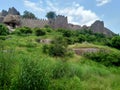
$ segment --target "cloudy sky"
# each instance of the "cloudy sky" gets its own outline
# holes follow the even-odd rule
[[[47,12],[51,11],[55,11],[57,15],[58,14],[64,15],[68,17],[68,22],[71,23],[81,25],[88,25],[88,26],[92,24],[95,20],[100,20],[104,21],[105,26],[110,29],[114,32],[116,33],[120,33],[120,0],[0,0],[0,12],[3,9],[8,10],[9,7],[15,7],[22,15],[24,11],[27,10],[34,13],[38,18],[46,18],[45,16]]]

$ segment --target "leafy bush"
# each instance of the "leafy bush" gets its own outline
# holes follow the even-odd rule
[[[32,34],[32,29],[28,27],[20,27],[22,28],[17,28],[14,33],[18,34],[19,35],[25,35]]]
[[[78,42],[81,43],[85,41],[86,41],[86,39],[85,35],[82,35],[82,34],[78,36]]]
[[[38,36],[42,36],[46,34],[46,32],[42,29],[38,28],[34,28],[35,32],[35,35]]]
[[[73,32],[70,30],[64,30],[63,35],[65,37],[69,37],[73,36]]]
[[[56,38],[53,42],[53,43],[49,48],[49,55],[54,56],[58,56],[62,57],[65,56],[65,55],[67,51],[67,44],[64,38],[60,37]]]
[[[43,45],[42,49],[43,53],[49,53],[49,46],[45,44],[46,45]]]
[[[118,49],[120,49],[120,36],[116,36],[114,37],[113,37],[111,41],[112,43],[112,47],[114,47]]]
[[[9,33],[9,29],[5,26],[6,25],[0,24],[0,35],[8,35]]]
[[[107,52],[99,51],[101,52],[93,53],[86,53],[85,56],[86,57],[94,61],[99,62],[105,65],[106,66],[120,66],[120,56],[119,58],[120,54],[113,52]]]

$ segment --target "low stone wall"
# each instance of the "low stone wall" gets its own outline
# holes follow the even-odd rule
[[[97,48],[74,48],[73,51],[78,55],[82,55],[86,53],[99,52],[101,50]]]

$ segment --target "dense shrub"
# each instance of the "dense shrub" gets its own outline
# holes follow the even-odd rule
[[[35,32],[35,35],[38,36],[42,36],[46,34],[46,33],[43,29],[39,28],[34,28]]]
[[[65,37],[69,37],[73,36],[73,32],[70,30],[64,30],[63,35]]]
[[[32,34],[32,29],[28,27],[20,27],[22,28],[17,28],[14,33],[18,34],[19,35],[27,35]]]
[[[81,34],[81,35],[78,36],[78,42],[81,43],[85,41],[86,41],[86,37],[85,36]]]
[[[65,56],[66,48],[63,46],[55,44],[56,45],[51,45],[51,47],[49,49],[49,55],[54,56],[58,56],[62,57]]]
[[[49,45],[45,45],[47,44],[43,45],[42,49],[43,53],[49,53]]]
[[[60,37],[56,38],[53,42],[53,43],[49,48],[49,55],[54,56],[58,56],[62,57],[65,56],[65,55],[67,51],[67,44],[64,38]]]
[[[101,52],[93,53],[86,53],[85,56],[86,57],[94,61],[99,62],[105,65],[106,66],[120,66],[120,56],[119,58],[120,54],[113,52],[109,52],[99,51]]]
[[[111,43],[112,43],[112,47],[114,47],[118,49],[120,49],[120,36],[116,36],[112,38]]]
[[[8,35],[9,33],[9,29],[5,26],[6,25],[0,24],[0,35]]]

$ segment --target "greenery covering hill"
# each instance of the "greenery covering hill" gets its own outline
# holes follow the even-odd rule
[[[32,29],[27,27],[18,28],[12,33],[8,33],[4,34],[0,33],[0,86],[0,90],[119,90],[120,88],[120,56],[119,58],[120,54],[119,48],[120,44],[119,41],[120,36],[108,37],[104,36],[103,34],[93,33],[90,31],[82,30],[84,31],[74,31],[66,30],[62,29],[54,30],[47,26],[46,27],[41,29],[37,28]],[[90,47],[94,48],[98,48],[101,50],[98,52],[90,53],[86,53],[82,55],[76,55],[74,51],[73,53],[73,48],[84,48]],[[47,39],[51,39],[51,42],[41,42],[41,40],[45,40]],[[0,32],[3,32],[2,28],[0,26]],[[0,25],[3,27],[5,26]]]

